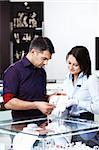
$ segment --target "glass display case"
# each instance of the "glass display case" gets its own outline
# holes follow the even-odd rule
[[[21,150],[19,149],[26,150],[84,150],[82,149],[88,150],[95,149],[93,150],[98,150],[99,148],[99,134],[98,132],[99,128],[99,124],[95,122],[91,121],[84,120],[71,118],[57,118],[49,119],[45,118],[42,118],[38,119],[27,120],[17,121],[11,121],[13,120],[1,121],[0,124],[0,136],[5,139],[4,141],[6,142],[6,136],[7,138],[9,135],[10,140],[9,140],[11,145],[6,149],[7,148],[1,150]]]

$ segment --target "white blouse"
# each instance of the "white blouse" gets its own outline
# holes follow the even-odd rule
[[[69,99],[73,99],[74,101],[78,99],[78,105],[76,105],[72,106],[71,112],[69,112],[73,115],[76,115],[80,113],[89,111],[90,112],[97,114],[99,114],[99,78],[95,77],[97,76],[91,75],[90,75],[88,79],[87,76],[82,73],[80,73],[78,78],[75,84],[76,85],[73,85],[72,80],[72,76],[69,72],[66,76],[66,79],[64,80],[63,87],[63,91],[67,94],[68,98]]]

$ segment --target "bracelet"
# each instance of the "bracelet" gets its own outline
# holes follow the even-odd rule
[[[0,110],[3,111],[1,110],[6,110],[5,105],[6,104],[2,102],[1,104],[0,102]]]

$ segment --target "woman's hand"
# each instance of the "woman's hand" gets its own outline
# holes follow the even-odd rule
[[[67,99],[65,105],[66,103],[66,108],[67,108],[73,105],[78,105],[78,99]]]
[[[55,92],[51,94],[48,96],[48,101],[50,101],[50,99],[54,96],[66,96],[68,94],[61,92]]]

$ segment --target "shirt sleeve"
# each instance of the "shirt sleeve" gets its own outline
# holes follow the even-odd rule
[[[13,66],[9,68],[4,72],[3,85],[3,96],[6,94],[10,93],[11,94],[17,95],[18,91],[19,83],[19,74],[17,70],[16,70]]]
[[[4,103],[6,103],[11,100],[11,99],[15,97],[15,95],[10,93],[6,93],[8,94],[4,94],[3,97]]]
[[[79,106],[84,107],[82,108],[86,108],[86,110],[96,114],[99,114],[99,78],[98,78],[93,75],[91,75],[88,79],[87,87],[88,89],[92,100],[87,102],[83,101],[79,101]]]

